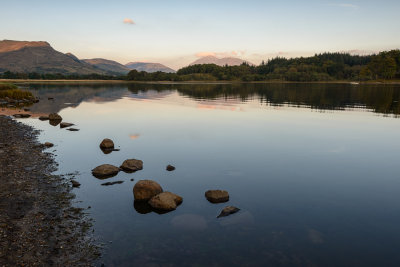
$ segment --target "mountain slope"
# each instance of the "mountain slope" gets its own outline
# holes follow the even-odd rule
[[[12,72],[29,73],[33,72],[42,73],[80,74],[107,74],[107,72],[80,60],[71,54],[64,54],[55,50],[46,42],[36,42],[20,41],[4,40],[0,42],[0,72],[10,71]]]
[[[159,71],[169,73],[175,73],[176,71],[162,64],[158,63],[154,63],[138,62],[131,62],[124,65],[128,68],[132,70],[134,69],[138,71],[143,71],[148,72],[150,73]]]
[[[191,63],[190,65],[203,64],[215,64],[220,66],[224,66],[226,65],[231,66],[235,66],[240,65],[247,62],[248,64],[253,65],[253,64],[247,61],[243,60],[239,58],[229,57],[222,58],[218,58],[214,56],[205,56],[207,57],[203,57]]]
[[[103,70],[111,73],[122,74],[127,74],[131,69],[115,61],[100,58],[97,58],[93,59],[85,59],[81,60],[91,65]]]

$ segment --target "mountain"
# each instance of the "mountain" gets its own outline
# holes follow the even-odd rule
[[[41,41],[36,42],[24,41],[2,40],[4,41],[0,41],[0,72],[11,71],[11,72],[28,73],[36,72],[39,73],[50,73],[73,74],[108,74],[107,72],[80,60],[72,54],[65,54],[55,50],[51,47],[49,43]]]
[[[249,63],[247,64],[253,65],[253,64],[247,61],[243,60],[239,58],[229,57],[222,58],[218,58],[214,56],[205,56],[207,57],[203,57],[191,63],[190,65],[203,64],[215,64],[220,66],[224,66],[226,65],[231,66],[235,66],[240,65],[244,63]]]
[[[134,69],[138,71],[143,71],[151,73],[159,71],[169,73],[175,73],[176,71],[162,64],[158,63],[154,63],[138,62],[132,62],[125,64],[125,66],[132,70]]]
[[[100,58],[96,58],[94,59],[85,59],[81,60],[91,65],[108,72],[118,74],[127,74],[131,69],[115,61]]]

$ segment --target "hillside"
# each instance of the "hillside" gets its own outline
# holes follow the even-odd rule
[[[103,70],[111,73],[122,74],[127,74],[131,69],[115,61],[100,58],[97,58],[93,59],[85,59],[81,60],[91,65]]]
[[[144,71],[150,73],[161,71],[162,72],[171,73],[175,73],[176,71],[162,64],[158,63],[154,63],[138,62],[131,62],[125,65],[125,66],[131,70]]]
[[[91,65],[78,59],[72,54],[65,54],[55,50],[51,47],[49,43],[45,42],[13,41],[11,40],[0,41],[0,72],[8,71],[22,73],[47,73],[76,74],[107,74],[107,72]]]
[[[218,58],[214,56],[205,56],[207,57],[203,57],[191,63],[190,65],[207,64],[215,64],[219,66],[226,66],[224,65],[233,66],[237,66],[242,64],[246,62],[251,65],[253,65],[253,64],[247,61],[243,60],[239,58],[229,57],[222,58]]]

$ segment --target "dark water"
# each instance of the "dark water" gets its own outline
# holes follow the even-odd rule
[[[38,115],[56,111],[68,122],[75,123],[80,132],[70,132],[33,118],[24,121],[42,130],[41,140],[56,143],[55,152],[61,174],[78,172],[76,179],[83,185],[78,189],[74,189],[80,207],[91,206],[90,213],[94,220],[95,235],[106,244],[103,257],[99,262],[111,266],[400,266],[400,125],[400,86],[377,86],[298,84],[174,85],[126,84],[98,85],[30,85],[31,90],[43,100],[31,109]],[[132,188],[139,179],[152,179],[160,183],[164,189],[181,195],[185,201],[175,211],[161,215],[134,205]],[[144,169],[133,174],[120,173],[107,181],[123,180],[124,183],[106,187],[101,185],[104,181],[93,178],[90,170],[100,164],[109,163],[119,166],[127,158],[143,159]],[[205,190],[218,188],[229,190],[230,202],[222,204],[211,204],[204,197]],[[104,137],[113,139],[120,151],[104,155],[97,146]],[[240,207],[240,212],[225,218],[215,218],[226,204]],[[173,173],[165,171],[167,163],[177,167]]]

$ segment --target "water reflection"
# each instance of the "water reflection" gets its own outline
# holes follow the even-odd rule
[[[400,115],[400,85],[360,85],[356,86],[349,84],[224,84],[148,84],[126,83],[124,84],[45,84],[32,84],[28,86],[41,99],[42,103],[33,107],[32,111],[37,113],[50,112],[58,112],[65,107],[75,107],[83,101],[98,102],[114,101],[126,97],[131,97],[144,100],[149,99],[161,99],[167,97],[176,91],[181,95],[202,102],[212,101],[222,99],[228,104],[232,101],[232,104],[254,100],[258,100],[262,105],[278,106],[305,107],[318,110],[367,109],[377,113]],[[213,105],[201,104],[200,108],[213,108]],[[232,110],[237,109],[233,105]],[[49,97],[53,100],[48,101]]]
[[[90,216],[94,218],[95,235],[106,244],[105,253],[98,265],[115,266],[383,266],[399,266],[400,225],[400,175],[398,167],[400,120],[371,115],[370,111],[395,117],[398,113],[399,86],[367,86],[298,84],[211,84],[207,85],[189,84],[99,84],[92,86],[86,85],[37,85],[30,87],[42,100],[30,109],[37,114],[59,113],[67,121],[78,125],[83,130],[73,134],[31,117],[24,121],[41,130],[40,142],[54,142],[60,174],[80,172],[75,178],[81,183],[80,189],[73,189],[81,208],[91,206]],[[177,210],[161,215],[157,214],[145,203],[134,202],[132,191],[135,181],[151,179],[186,199]],[[131,174],[121,172],[114,178],[105,181],[93,178],[90,169],[105,163],[119,166],[125,159],[140,158],[146,167],[139,172]],[[230,199],[228,203],[210,205],[203,194],[212,187],[229,191]],[[105,155],[99,151],[99,144],[105,137],[113,139],[122,151]],[[241,208],[238,213],[222,218],[215,218],[227,204]],[[172,173],[165,170],[169,162],[178,167]],[[119,181],[125,182],[111,186],[103,186],[106,182],[110,185]],[[334,113],[326,110],[347,110]]]

